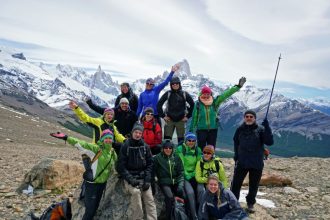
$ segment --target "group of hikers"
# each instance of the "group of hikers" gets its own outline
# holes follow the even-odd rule
[[[179,77],[173,75],[179,69],[179,65],[174,65],[166,79],[157,85],[152,78],[146,80],[145,89],[138,98],[127,82],[121,84],[121,94],[117,97],[114,108],[103,108],[93,103],[91,99],[85,100],[89,107],[102,116],[92,118],[74,101],[70,101],[69,106],[75,113],[80,120],[93,128],[93,142],[89,143],[61,133],[51,133],[52,137],[60,138],[82,150],[83,163],[86,170],[83,175],[85,192],[84,196],[85,212],[82,220],[93,219],[98,207],[108,179],[111,173],[115,169],[123,180],[125,192],[131,195],[129,207],[131,214],[130,219],[157,219],[156,207],[154,197],[157,183],[165,198],[165,213],[166,219],[173,219],[173,209],[176,196],[182,198],[186,204],[186,214],[188,219],[248,219],[247,215],[238,202],[241,187],[245,177],[249,172],[249,192],[246,197],[247,205],[247,211],[254,212],[254,206],[263,168],[264,144],[273,145],[273,135],[266,118],[261,125],[256,123],[256,113],[248,109],[244,114],[244,122],[237,129],[234,135],[234,155],[235,165],[233,179],[229,187],[224,167],[219,157],[215,154],[218,129],[218,121],[217,112],[220,104],[242,87],[246,81],[245,77],[240,78],[238,84],[226,90],[214,98],[211,87],[203,86],[198,96],[198,100],[194,101],[192,97],[187,91],[183,91]],[[171,89],[167,91],[159,98],[160,93],[169,82]],[[175,130],[178,142],[177,146],[171,141]],[[189,130],[186,128],[188,119],[191,119]],[[164,131],[162,131],[162,118]]]

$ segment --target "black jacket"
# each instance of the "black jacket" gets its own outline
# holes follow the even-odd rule
[[[176,90],[171,89],[171,90],[164,93],[160,99],[157,104],[157,110],[160,117],[165,117],[166,115],[171,118],[172,121],[177,122],[181,120],[186,116],[188,118],[192,117],[192,112],[194,108],[194,104],[195,104],[191,96],[188,92],[184,91],[183,92],[180,84],[180,89]],[[165,111],[163,111],[163,106],[166,101],[168,101],[166,105],[167,105]],[[184,97],[184,92],[186,96],[186,100]],[[170,94],[169,99],[168,96],[169,92]],[[188,102],[189,106],[185,103]]]
[[[118,172],[122,178],[129,182],[133,178],[142,179],[146,182],[151,183],[151,173],[153,168],[152,155],[149,147],[146,146],[143,140],[135,140],[130,138],[125,141],[124,145],[120,148],[120,154],[118,162]]]
[[[117,96],[115,103],[116,108],[119,105],[120,99],[125,97],[126,98],[128,99],[130,108],[132,111],[136,112],[138,107],[138,96],[135,94],[133,92],[131,88],[129,88],[129,90],[126,94],[122,93],[121,94]]]
[[[114,108],[115,115],[114,119],[115,121],[114,123],[120,133],[125,136],[128,134],[130,134],[135,122],[139,119],[138,118],[135,112],[129,109],[127,110],[129,111],[124,111],[119,107],[121,106],[118,106]],[[96,105],[90,100],[89,100],[86,102],[91,109],[100,114],[103,114],[105,108]]]
[[[247,169],[251,168],[256,169],[263,169],[264,163],[263,164],[264,144],[269,146],[273,144],[273,137],[272,132],[269,126],[266,128],[260,125],[256,124],[251,125],[247,125],[244,123],[239,127],[238,127],[233,138],[234,142],[234,148],[235,154],[234,158],[238,165],[242,167]]]

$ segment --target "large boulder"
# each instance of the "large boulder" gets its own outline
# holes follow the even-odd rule
[[[280,175],[277,174],[263,173],[260,182],[259,186],[288,186],[292,185],[292,181],[287,177]],[[243,185],[248,185],[249,182],[248,175],[247,175],[243,183]]]
[[[105,220],[109,219],[116,220],[121,220],[130,219],[135,214],[128,208],[131,202],[131,196],[124,191],[124,184],[123,180],[118,178],[118,174],[114,174],[110,176],[110,177],[107,183],[106,190],[100,202],[99,208],[94,220]],[[78,200],[80,192],[80,187],[74,194],[72,205],[72,213],[73,215],[72,219],[81,219],[85,211],[85,207]],[[157,188],[154,198],[156,203],[158,216],[160,216],[162,208],[164,207],[164,198],[160,191]]]
[[[49,190],[65,188],[75,185],[79,184],[82,178],[82,174],[84,171],[84,167],[78,162],[70,160],[59,160],[48,158],[46,158],[32,168],[25,176],[24,181],[18,191],[20,191],[25,188],[29,185],[36,189],[42,189]]]

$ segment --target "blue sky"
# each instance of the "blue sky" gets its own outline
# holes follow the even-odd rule
[[[29,59],[36,61],[41,60],[52,63],[70,64],[94,69],[100,64],[105,69],[126,74],[131,79],[151,77],[169,69],[174,64],[184,59],[188,60],[193,74],[202,73],[213,79],[235,83],[240,76],[245,75],[249,81],[261,87],[271,87],[279,54],[283,53],[276,88],[280,91],[293,97],[302,95],[308,97],[322,96],[330,98],[330,1],[325,0],[255,1],[233,0],[229,1],[217,0],[194,1],[188,0],[169,0],[165,1],[155,0],[123,0],[119,1],[105,0],[92,1],[88,0],[28,0],[24,1],[12,0],[0,0],[0,45],[5,45],[21,49]]]

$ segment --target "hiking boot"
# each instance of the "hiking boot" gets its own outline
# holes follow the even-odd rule
[[[248,204],[247,207],[247,211],[250,213],[254,213],[255,212],[254,205],[252,204]]]

